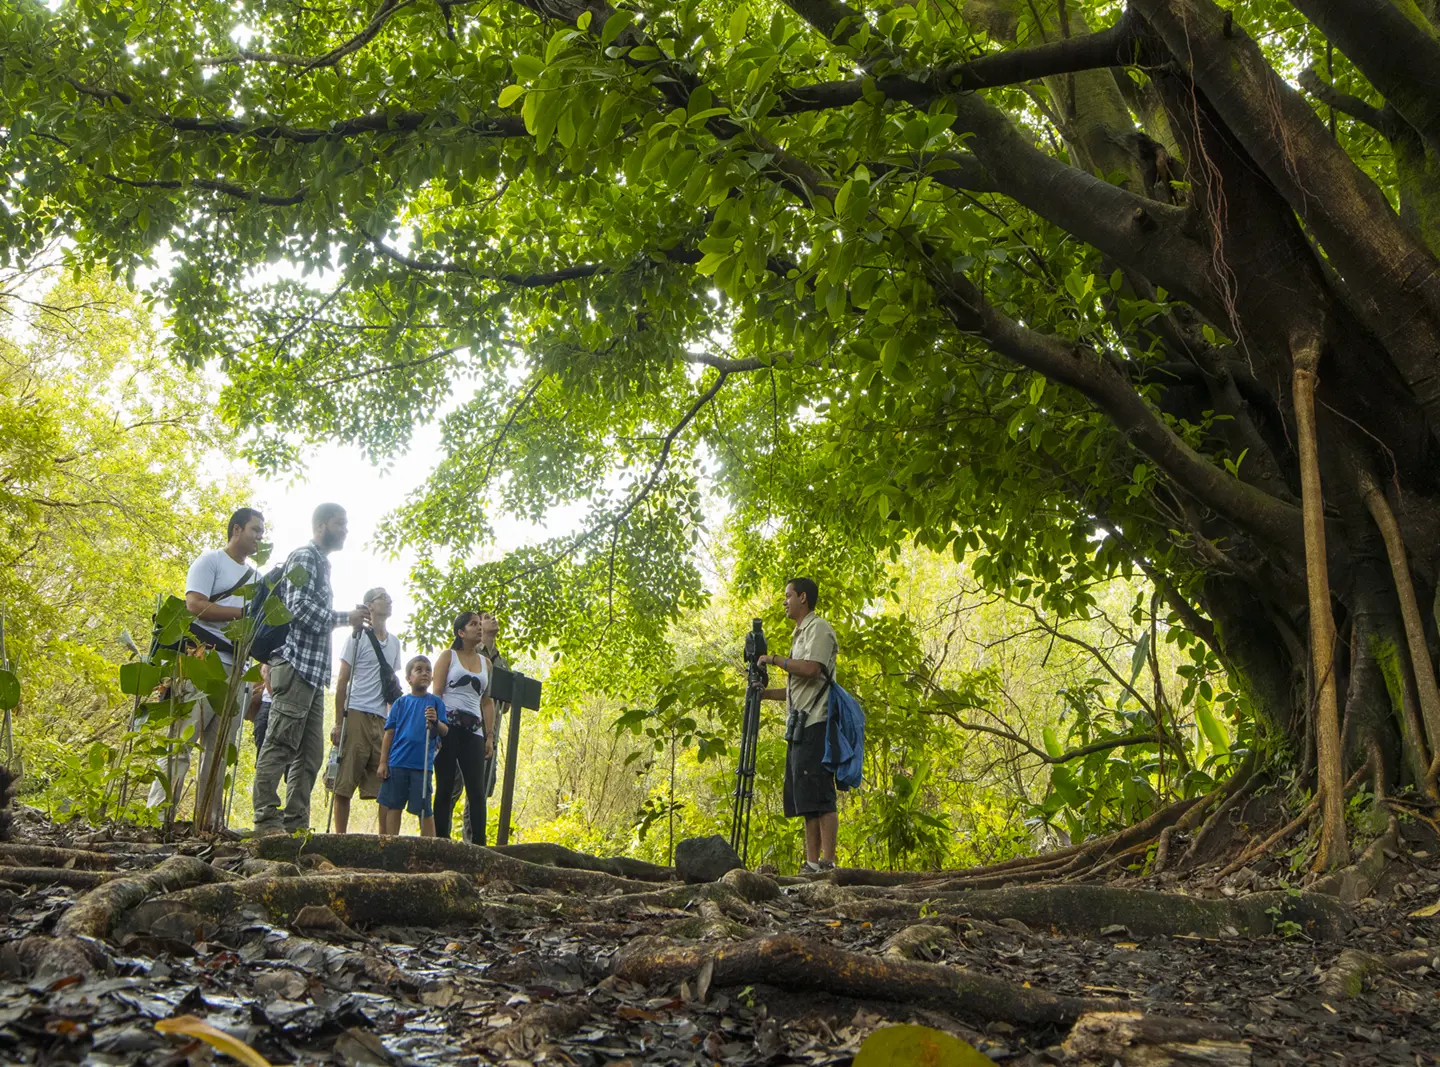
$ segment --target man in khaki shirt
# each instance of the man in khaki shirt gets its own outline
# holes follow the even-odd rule
[[[789,711],[786,735],[788,743],[784,789],[784,815],[805,818],[806,872],[815,873],[834,868],[838,822],[834,776],[823,768],[829,684],[834,674],[838,645],[834,629],[814,612],[818,602],[818,586],[809,578],[794,578],[786,584],[784,598],[785,614],[796,624],[790,657],[770,655],[760,657],[758,663],[778,666],[788,673],[786,688],[763,690],[762,698],[787,701]]]

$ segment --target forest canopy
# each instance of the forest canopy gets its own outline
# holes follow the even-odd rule
[[[1088,613],[1099,579],[1145,574],[1174,625],[1223,663],[1266,750],[1325,798],[1325,865],[1346,857],[1341,782],[1367,759],[1383,781],[1434,787],[1440,711],[1433,664],[1440,338],[1438,186],[1440,37],[1429,0],[1296,0],[1229,7],[1209,0],[840,4],[823,0],[623,6],[555,0],[484,5],[383,0],[365,10],[265,1],[108,4],[17,0],[0,13],[4,187],[0,192],[0,246],[12,264],[62,236],[76,264],[128,276],[157,265],[176,357],[225,370],[224,416],[252,430],[252,456],[268,469],[296,464],[306,441],[344,439],[375,460],[402,450],[415,424],[441,418],[447,457],[387,529],[388,543],[422,552],[417,580],[435,628],[450,605],[481,600],[503,610],[520,645],[654,665],[675,619],[705,599],[696,553],[710,492],[723,503],[742,596],[803,570],[845,593],[851,612],[886,594],[885,564],[910,543],[963,560],[980,582],[1063,615]],[[498,513],[542,517],[577,500],[588,510],[580,532],[476,564]]]

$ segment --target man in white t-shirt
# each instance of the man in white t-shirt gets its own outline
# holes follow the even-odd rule
[[[262,513],[249,507],[237,510],[228,521],[226,547],[201,554],[191,565],[186,579],[186,608],[194,617],[190,630],[201,643],[213,646],[227,670],[234,664],[230,641],[222,634],[225,626],[244,615],[245,601],[239,590],[255,581],[255,572],[245,561],[257,551],[266,531]],[[191,749],[198,746],[202,749],[200,776],[196,788],[194,827],[198,829],[220,829],[223,825],[224,770],[214,766],[217,758],[223,762],[228,747],[236,739],[246,703],[239,699],[223,739],[217,711],[202,692],[187,681],[181,683],[178,699],[195,701],[189,716],[178,728],[177,737],[190,730],[190,741],[161,764],[172,784],[171,797],[181,798],[191,759]],[[166,802],[165,784],[157,780],[152,783],[146,802],[153,808]]]
[[[363,602],[370,612],[371,628],[345,640],[336,687],[336,719],[331,738],[333,744],[341,745],[340,760],[334,790],[335,833],[347,834],[352,796],[358,787],[362,800],[378,799],[380,784],[378,770],[385,723],[389,709],[382,686],[382,672],[393,674],[402,660],[399,639],[386,629],[393,610],[392,599],[382,587],[365,592]]]

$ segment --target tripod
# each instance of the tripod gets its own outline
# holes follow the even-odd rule
[[[746,641],[747,684],[742,721],[742,729],[732,810],[731,847],[741,856],[742,862],[748,864],[748,840],[754,793],[754,782],[761,712],[762,694],[768,682],[768,672],[756,660],[767,651],[760,620],[756,619]]]

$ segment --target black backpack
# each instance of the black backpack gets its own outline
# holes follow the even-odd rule
[[[249,654],[258,662],[268,664],[273,656],[278,653],[286,641],[292,616],[282,599],[275,591],[286,574],[286,566],[282,564],[275,567],[258,579],[256,591],[248,607],[248,617],[254,621],[254,634]]]

